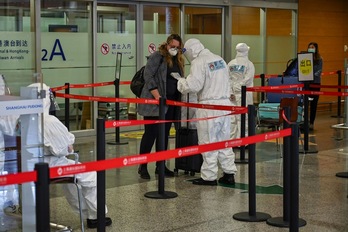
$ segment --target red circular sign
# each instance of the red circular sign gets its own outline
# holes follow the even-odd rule
[[[108,44],[107,43],[103,43],[101,46],[101,50],[102,54],[106,55],[107,54],[108,54],[110,49]]]
[[[150,43],[148,47],[149,54],[150,52],[151,54],[155,52],[156,50],[156,45],[154,43]]]

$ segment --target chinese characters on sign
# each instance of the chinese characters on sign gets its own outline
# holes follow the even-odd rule
[[[16,40],[0,39],[0,60],[23,60],[24,58],[23,54],[28,54],[29,52],[28,45],[28,41],[26,40]]]
[[[313,72],[313,53],[302,53],[298,54],[298,67],[299,81],[311,81],[314,79]]]
[[[112,47],[111,45],[112,50],[112,54],[115,55],[118,53],[116,52],[122,52],[120,53],[125,54],[130,55],[132,52],[132,45],[128,43],[129,44],[123,43],[112,43]]]

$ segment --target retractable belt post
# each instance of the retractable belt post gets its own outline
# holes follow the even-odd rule
[[[299,226],[302,225],[306,225],[306,221],[302,220],[300,224],[299,213],[299,132],[298,125],[296,124],[291,124],[292,133],[291,137],[290,160],[290,207],[290,232],[298,232],[299,230]]]
[[[262,87],[265,86],[265,74],[261,74],[260,77],[261,81],[261,85]],[[264,102],[265,98],[265,93],[263,92],[261,92],[261,100],[260,98],[261,102]]]
[[[70,129],[70,119],[69,121],[70,117],[70,98],[66,97],[65,100],[65,126],[66,126],[69,131]],[[65,83],[65,87],[66,85],[67,87],[65,90],[65,94],[70,94],[70,83]],[[78,107],[76,110],[78,111]]]
[[[310,148],[309,143],[309,97],[306,93],[304,96],[304,123],[303,127],[304,131],[304,138],[303,153],[305,154],[314,153],[318,153],[317,149],[316,148],[312,146]],[[309,89],[309,84],[307,80],[305,83],[304,81],[304,90],[308,91]]]
[[[109,145],[121,145],[128,144],[128,142],[120,142],[120,129],[119,127],[115,127],[115,142],[108,142]],[[119,78],[115,78],[114,82],[115,92],[115,98],[119,98],[119,90],[120,80]],[[120,113],[120,109],[119,102],[115,102],[115,120],[118,121],[120,120],[119,113]]]
[[[256,159],[255,155],[256,151],[256,143],[251,143],[253,144],[249,144],[248,171],[249,191],[248,189],[249,195],[249,212],[244,212],[238,213],[233,215],[233,218],[237,220],[251,222],[256,222],[265,221],[272,216],[268,214],[260,212],[256,212]],[[254,105],[248,105],[248,128],[249,136],[252,136],[256,134],[255,121],[256,109]]]
[[[158,165],[159,170],[158,181],[158,191],[154,191],[145,193],[144,196],[149,198],[158,199],[165,199],[174,198],[178,196],[178,194],[174,192],[166,191],[164,190],[165,186],[165,181],[164,183],[165,175],[165,161],[163,160],[159,162],[159,167]],[[160,123],[159,126],[159,135],[157,139],[160,138],[159,145],[159,151],[163,151],[166,150],[165,145],[165,123]],[[164,121],[165,119],[166,98],[161,97],[159,100],[159,120],[160,120]]]
[[[332,117],[343,118],[343,116],[341,116],[341,97],[340,94],[337,98],[337,115],[330,116]],[[338,90],[339,94],[341,92],[341,88],[340,87],[342,83],[341,84],[342,80],[341,82],[342,75],[342,71],[341,70],[337,70],[338,83]]]
[[[36,163],[35,165],[35,169],[37,173],[37,180],[35,184],[36,188],[35,187],[36,207],[36,231],[45,231],[49,232],[50,230],[50,217],[49,194],[49,181],[50,183],[49,174],[49,168],[47,163]]]
[[[105,191],[105,170],[102,170],[97,172],[97,231],[100,232],[105,232],[105,206],[106,202],[105,197],[106,196]],[[104,160],[105,160],[105,119],[103,118],[98,118],[97,121],[97,134],[96,138],[97,142],[97,161]]]
[[[290,157],[292,154],[290,151],[292,145],[291,144],[291,136],[287,136],[283,138],[283,216],[281,217],[274,217],[270,218],[267,220],[267,224],[278,227],[289,227],[290,209],[290,178],[291,180],[290,171]],[[285,107],[284,109],[285,115],[287,119],[291,118],[290,113],[290,107]],[[290,126],[288,122],[288,120],[283,120],[283,128],[285,129],[290,128]],[[307,223],[304,220],[300,219],[299,222],[299,226],[303,226]]]
[[[235,159],[235,163],[243,164],[247,164],[248,162],[248,161],[245,157],[245,145],[241,146],[240,147],[240,159]],[[241,117],[240,124],[241,124],[240,138],[244,138],[245,137],[245,133],[246,125],[245,127],[246,119],[246,114],[244,113],[239,116]],[[244,107],[246,106],[246,86],[242,86],[241,97],[241,106]],[[237,122],[238,124],[238,119]],[[238,117],[237,115],[236,117]]]

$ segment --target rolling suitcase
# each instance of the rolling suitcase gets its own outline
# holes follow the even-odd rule
[[[203,159],[201,154],[197,154],[189,156],[185,157],[177,158],[175,160],[175,167],[174,172],[177,174],[179,170],[184,170],[186,174],[190,173],[189,174],[194,177],[195,173],[199,173],[203,162]],[[176,143],[176,148],[198,145],[198,140],[197,129],[193,128],[190,128],[189,123],[187,122],[185,127],[181,126],[176,132],[176,138],[175,145]],[[187,116],[185,117],[189,118],[189,111],[187,108]]]

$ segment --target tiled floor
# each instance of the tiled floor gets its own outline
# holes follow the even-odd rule
[[[154,164],[149,164],[149,170],[152,180],[143,180],[139,178],[136,166],[107,171],[107,203],[109,210],[108,214],[113,220],[113,225],[105,231],[135,232],[140,231],[178,231],[182,232],[201,231],[286,231],[290,229],[271,226],[264,222],[245,222],[233,219],[234,215],[241,212],[249,212],[249,195],[246,190],[248,182],[248,164],[238,164],[237,184],[233,188],[222,186],[213,187],[192,185],[190,181],[193,177],[180,172],[177,177],[165,179],[165,190],[177,193],[178,197],[170,199],[152,199],[144,197],[145,193],[158,190],[158,182],[154,172]],[[300,181],[299,210],[300,218],[305,220],[307,224],[299,231],[330,231],[344,232],[348,231],[348,179],[335,177],[336,172],[348,171],[348,141],[343,132],[331,129],[331,125],[339,123],[341,119],[331,117],[335,112],[320,111],[318,116],[314,132],[310,134],[310,145],[319,151],[317,154],[299,154],[299,169]],[[257,144],[256,155],[256,183],[258,187],[256,197],[256,212],[266,213],[274,217],[283,217],[283,197],[281,193],[283,161],[274,141]],[[57,187],[51,187],[51,219],[72,227],[74,231],[79,231],[79,219],[77,215],[73,214],[66,201]],[[107,145],[106,149],[108,158],[137,154],[139,149],[139,139],[121,137],[121,141],[128,141],[127,145]],[[85,138],[77,138],[75,149],[80,151],[81,161],[95,160],[95,138]],[[21,220],[0,213],[0,231],[20,231]],[[6,192],[3,187],[0,196],[0,201],[6,201]],[[170,168],[174,169],[174,160],[169,160],[167,164]],[[170,147],[174,148],[174,139],[170,139]],[[113,135],[108,135],[108,140],[114,140]]]

